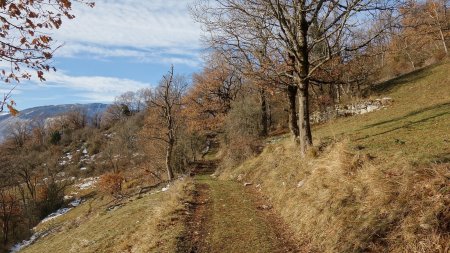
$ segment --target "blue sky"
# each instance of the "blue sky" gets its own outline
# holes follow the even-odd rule
[[[109,103],[118,95],[127,91],[156,85],[163,74],[167,73],[172,63],[176,73],[188,75],[200,70],[202,65],[202,46],[200,42],[201,32],[200,26],[191,19],[188,9],[188,5],[193,0],[97,0],[94,8],[78,5],[73,6],[76,19],[64,22],[60,30],[52,31],[54,39],[65,45],[55,53],[53,65],[57,68],[57,72],[45,74],[47,81],[42,83],[34,80],[21,82],[13,95],[19,109],[23,109],[43,105],[73,103],[90,103],[94,102]]]

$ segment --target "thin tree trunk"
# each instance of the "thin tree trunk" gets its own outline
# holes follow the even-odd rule
[[[445,37],[441,28],[439,26],[440,37],[441,35],[441,40],[443,44],[445,54],[448,55],[448,49],[446,44]]]
[[[171,181],[173,180],[174,176],[172,164],[172,155],[173,147],[174,145],[172,141],[169,141],[166,151],[166,167],[168,175],[168,180]]]
[[[336,91],[337,104],[338,103],[342,102],[341,101],[341,88],[340,84],[337,84]]]
[[[261,115],[261,125],[262,127],[260,135],[265,138],[268,134],[268,120],[267,101],[265,91],[264,89],[260,89],[260,97]]]
[[[439,20],[439,15],[437,10],[437,6],[434,5],[434,12],[436,16],[436,20],[437,26],[439,30],[440,35],[444,50],[445,54],[448,55],[448,51],[446,43],[445,38],[441,24]],[[445,6],[446,6],[444,3],[444,11],[446,11],[446,10]]]
[[[273,126],[273,119],[272,110],[270,102],[270,99],[269,102],[266,98],[267,107],[268,123],[268,129],[270,130]]]
[[[289,128],[295,140],[299,137],[299,131],[298,118],[296,106],[296,102],[298,90],[297,86],[289,85],[287,88],[287,94],[289,106]]]
[[[3,229],[2,227],[3,233],[3,244],[6,245],[7,245],[9,240],[8,236],[9,232],[8,229],[9,231],[9,226],[8,221],[3,221]]]

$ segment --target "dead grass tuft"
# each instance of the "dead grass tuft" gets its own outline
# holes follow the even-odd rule
[[[301,159],[295,146],[289,140],[278,144],[269,145],[259,157],[249,160],[237,168],[224,170],[219,177],[223,179],[235,179],[240,178],[260,185],[264,194],[268,196],[287,224],[291,225],[301,243],[319,252],[358,252],[362,251],[377,252],[381,251],[398,252],[447,252],[449,239],[450,175],[449,164],[437,164],[419,167],[414,167],[400,157],[393,157],[387,162],[376,164],[366,155],[352,154],[347,150],[348,144],[343,142],[333,144],[324,149],[317,157],[310,156],[305,160]]]

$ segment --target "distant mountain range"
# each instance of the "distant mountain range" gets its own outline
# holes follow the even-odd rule
[[[9,114],[3,115],[0,116],[0,141],[4,140],[8,133],[10,126],[17,122],[33,120],[38,120],[44,122],[50,118],[52,118],[73,110],[79,108],[83,110],[87,113],[88,118],[92,118],[96,114],[104,112],[108,106],[107,104],[95,103],[89,104],[74,104],[56,105],[42,106],[26,109],[21,111],[17,116],[13,116]]]

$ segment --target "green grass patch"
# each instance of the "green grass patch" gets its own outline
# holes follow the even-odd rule
[[[375,87],[373,97],[390,97],[394,100],[393,104],[385,109],[357,116],[338,119],[323,125],[314,127],[313,134],[317,143],[324,139],[339,139],[346,138],[350,139],[349,145],[354,149],[363,151],[384,159],[389,159],[394,156],[400,156],[417,163],[445,162],[450,159],[450,63],[446,62],[439,65],[428,67],[386,82]]]

